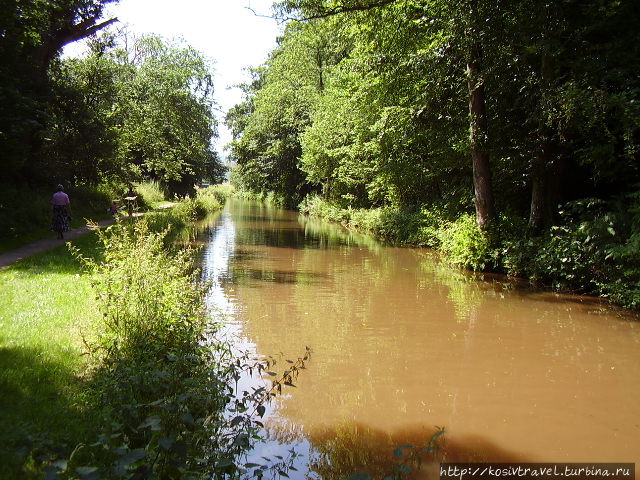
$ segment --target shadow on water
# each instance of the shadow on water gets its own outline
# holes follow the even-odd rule
[[[455,438],[448,433],[441,436],[436,435],[438,429],[434,427],[414,427],[390,432],[360,423],[346,423],[306,433],[306,439],[310,444],[309,464],[299,466],[307,470],[308,478],[327,480],[336,480],[346,478],[358,473],[367,473],[374,479],[385,478],[394,474],[400,465],[410,468],[410,474],[402,477],[408,480],[438,479],[440,462],[493,462],[523,463],[529,461],[527,457],[496,444],[481,436],[469,436],[461,438]],[[281,454],[295,442],[291,433],[285,429],[270,430],[270,441],[276,442],[283,447]],[[302,446],[302,442],[298,437],[298,444]]]

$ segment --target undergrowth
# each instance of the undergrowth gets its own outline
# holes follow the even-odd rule
[[[166,231],[154,232],[145,218],[132,222],[121,222],[98,234],[105,255],[99,260],[85,258],[76,250],[75,255],[84,263],[91,274],[103,320],[97,340],[87,345],[95,367],[87,378],[89,407],[101,413],[100,435],[77,445],[67,456],[59,456],[54,449],[41,465],[48,479],[160,479],[259,478],[271,471],[286,472],[290,466],[276,459],[259,464],[246,464],[244,455],[259,436],[266,403],[293,381],[310,356],[309,349],[269,386],[241,393],[235,391],[235,384],[245,370],[266,372],[274,362],[260,362],[232,355],[228,345],[217,338],[217,327],[204,308],[205,285],[198,282],[198,274],[192,268],[192,250],[181,248],[167,248]]]

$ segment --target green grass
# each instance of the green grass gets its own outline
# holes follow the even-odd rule
[[[8,237],[0,237],[0,253],[4,253],[35,241],[51,237],[55,239],[56,233],[50,230],[49,224],[47,224],[16,236]],[[79,213],[73,212],[74,216],[69,228],[74,229],[86,225],[88,220],[96,222],[110,217],[105,208],[105,212],[85,211],[81,208]]]
[[[83,408],[83,377],[87,364],[87,357],[83,356],[83,335],[91,336],[99,316],[89,278],[64,245],[53,250],[24,260],[0,272],[0,466],[0,479],[35,478],[29,467],[48,444],[53,450],[60,447],[72,448],[75,441],[89,431],[93,422],[92,414]],[[95,255],[96,239],[94,233],[78,239],[74,244],[86,255]]]

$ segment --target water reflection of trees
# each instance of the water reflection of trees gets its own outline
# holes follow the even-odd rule
[[[299,429],[290,430],[290,424],[280,423],[269,428],[269,436],[272,442],[278,442],[283,446],[283,450],[291,445],[309,443],[311,447],[310,461],[307,466],[312,478],[320,478],[324,480],[336,480],[346,478],[357,473],[367,473],[374,479],[386,478],[398,472],[400,468],[408,474],[401,476],[406,480],[439,479],[439,467],[442,462],[526,462],[528,458],[498,446],[482,436],[474,436],[461,439],[451,439],[437,427],[418,425],[398,430],[388,431],[365,424],[352,422],[345,422],[339,424],[303,431]]]
[[[514,457],[487,440],[461,438],[460,433],[478,432],[508,444],[517,438],[520,451],[547,451],[571,445],[579,434],[573,429],[581,412],[594,415],[614,397],[629,411],[635,411],[619,392],[618,386],[631,384],[630,370],[620,369],[612,350],[626,351],[637,339],[606,333],[617,325],[603,323],[603,318],[594,318],[576,302],[551,302],[514,287],[503,278],[478,278],[447,267],[429,250],[368,246],[363,242],[351,244],[345,231],[304,218],[299,220],[309,236],[325,235],[327,239],[309,248],[271,248],[241,237],[232,266],[235,301],[242,306],[243,333],[263,354],[295,355],[307,344],[317,351],[295,392],[278,400],[278,415],[305,427],[305,434],[319,445],[341,433],[313,433],[322,425],[356,424],[373,431],[398,433],[397,426],[436,423],[451,429],[446,444],[459,451],[463,462],[486,451],[488,460]],[[626,439],[632,431],[624,424],[624,414],[611,413],[611,421]],[[348,451],[347,432],[340,448],[329,443],[327,452]],[[514,425],[521,424],[532,431],[521,436]],[[562,416],[556,412],[559,403],[571,406]],[[608,375],[613,361],[621,378]],[[553,417],[554,437],[546,437]],[[507,413],[516,411],[513,426]],[[596,431],[606,434],[611,430],[604,426]],[[465,421],[473,421],[473,428],[464,427]],[[317,248],[323,242],[332,248]]]

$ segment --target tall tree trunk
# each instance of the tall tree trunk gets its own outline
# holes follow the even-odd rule
[[[530,213],[528,225],[530,234],[534,235],[538,233],[545,227],[549,225],[553,216],[551,192],[549,181],[552,181],[549,174],[551,159],[552,141],[549,135],[544,135],[542,139],[542,145],[539,154],[534,158],[530,174],[531,176],[531,196]]]
[[[481,229],[486,230],[495,216],[495,212],[489,158],[486,148],[488,134],[484,80],[482,73],[482,48],[478,37],[477,26],[477,0],[471,0],[469,4],[470,8],[470,26],[467,33],[469,49],[467,68],[469,99],[470,127],[470,145],[473,168],[473,178],[475,198],[475,204],[477,223]]]
[[[528,225],[530,235],[536,235],[544,228],[552,224],[554,212],[554,204],[557,204],[559,197],[560,179],[560,161],[557,157],[557,150],[553,130],[545,117],[545,110],[550,102],[549,100],[553,75],[552,63],[548,55],[543,54],[541,61],[540,81],[541,85],[541,103],[538,133],[541,143],[539,152],[533,160],[530,174],[531,182],[531,196],[530,213]]]

